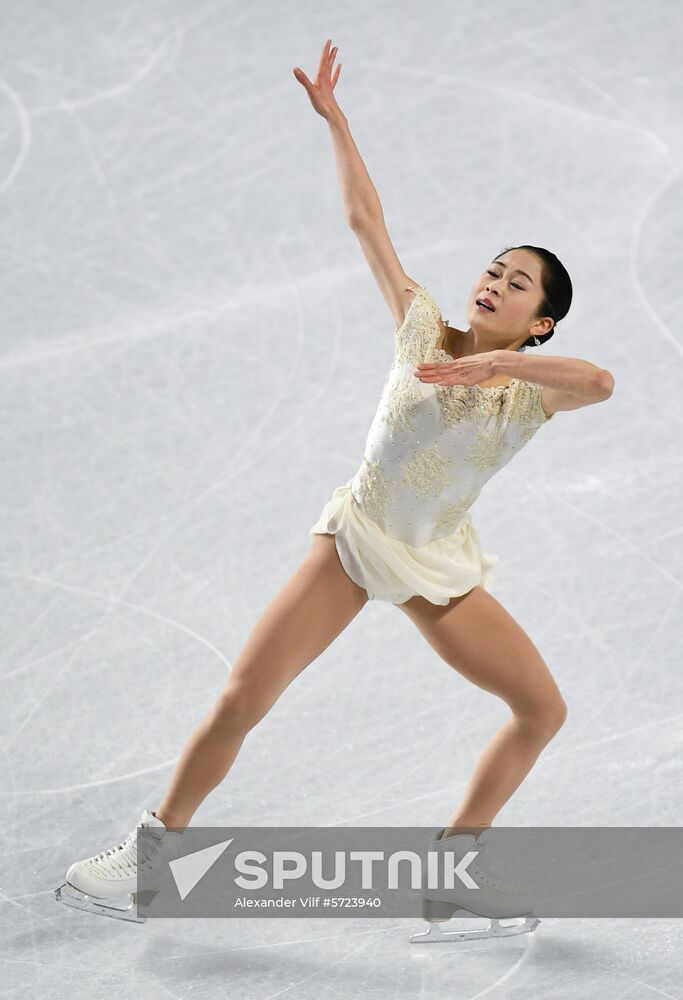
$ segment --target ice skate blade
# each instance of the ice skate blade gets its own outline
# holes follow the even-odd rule
[[[54,891],[56,900],[74,908],[97,914],[139,923],[146,922],[147,917],[138,915],[136,901],[133,894],[129,893],[116,900],[102,900],[86,895],[67,883],[64,883]]]
[[[524,933],[532,932],[540,923],[540,918],[528,916],[523,918],[482,918],[490,920],[489,926],[484,928],[477,928],[458,931],[450,930],[442,931],[439,925],[444,922],[441,918],[437,920],[429,921],[429,929],[425,932],[412,935],[410,939],[410,943],[438,943],[455,941],[460,942],[470,940],[514,936]],[[474,918],[478,916],[463,910],[463,915]],[[523,922],[510,923],[510,921],[519,921]]]

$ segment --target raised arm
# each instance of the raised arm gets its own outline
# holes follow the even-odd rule
[[[379,197],[353,139],[347,120],[332,93],[339,77],[340,63],[332,76],[332,70],[337,48],[330,49],[331,39],[324,44],[316,80],[313,84],[298,66],[293,71],[295,76],[305,88],[313,107],[328,123],[333,145],[346,219],[358,239],[380,290],[398,326],[402,323],[412,298],[412,293],[406,291],[407,286],[417,284],[405,272],[388,235]]]

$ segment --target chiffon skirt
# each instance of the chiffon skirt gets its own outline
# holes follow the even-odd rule
[[[420,595],[435,604],[446,605],[451,597],[463,595],[479,584],[489,591],[497,578],[491,570],[500,558],[497,554],[483,552],[478,535],[468,511],[454,533],[420,546],[413,546],[388,536],[381,530],[380,526],[366,515],[352,494],[350,481],[334,490],[308,535],[332,532],[341,563],[350,578],[367,591],[369,599],[382,600],[400,605],[415,595]]]

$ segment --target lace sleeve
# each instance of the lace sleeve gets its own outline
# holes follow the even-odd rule
[[[411,290],[415,293],[407,311],[402,325],[395,330],[396,349],[402,361],[411,364],[416,364],[421,360],[430,344],[439,332],[440,309],[431,294],[421,285],[410,285],[405,290]]]
[[[412,284],[404,288],[404,291],[413,291],[413,296],[406,311],[403,321],[394,331],[395,335],[400,334],[406,325],[411,314],[419,298],[427,295],[428,294],[422,286],[417,284]]]
[[[554,415],[554,413],[548,414],[544,411],[542,404],[542,393],[545,386],[538,384],[534,384],[535,388],[534,397],[534,402],[535,418],[538,422],[541,425],[548,422]]]
[[[548,422],[555,414],[546,414],[542,407],[541,398],[543,385],[520,380],[518,392],[514,403],[512,416],[528,427],[535,429]]]

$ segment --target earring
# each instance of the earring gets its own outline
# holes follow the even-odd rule
[[[539,340],[537,336],[534,336],[534,340],[535,346],[539,346],[541,342]]]

